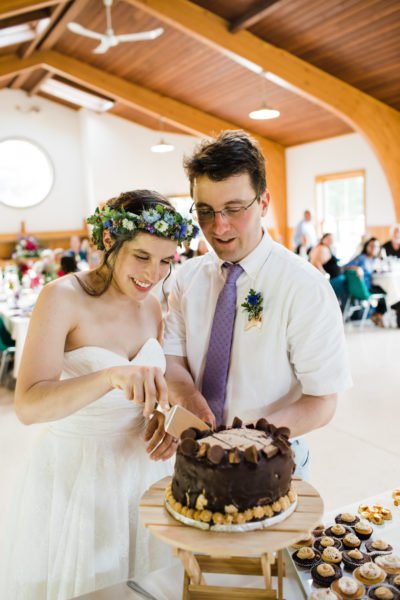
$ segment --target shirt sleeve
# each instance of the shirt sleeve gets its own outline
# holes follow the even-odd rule
[[[345,267],[356,266],[363,266],[363,262],[364,262],[360,254],[350,261],[344,265]]]
[[[183,301],[181,291],[182,284],[177,276],[175,277],[168,299],[168,310],[165,323],[164,344],[164,350],[166,355],[183,356],[187,356],[186,345],[186,329],[182,306]]]
[[[296,377],[300,383],[303,394],[317,396],[343,392],[352,385],[348,356],[341,313],[337,299],[329,282],[321,278],[316,282],[307,281],[307,286],[302,286],[296,293],[292,303],[288,325],[288,352]]]

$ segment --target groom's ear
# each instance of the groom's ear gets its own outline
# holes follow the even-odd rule
[[[107,251],[110,249],[113,244],[113,240],[112,239],[109,231],[108,230],[104,230],[106,231],[103,231],[103,243],[106,250]]]

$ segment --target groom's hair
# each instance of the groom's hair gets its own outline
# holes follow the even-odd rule
[[[242,130],[227,130],[220,133],[217,138],[207,139],[201,142],[190,157],[185,157],[184,167],[190,182],[190,189],[192,197],[194,181],[197,177],[204,175],[214,181],[222,181],[232,176],[248,173],[253,187],[258,198],[264,193],[267,188],[265,159],[255,139]]]

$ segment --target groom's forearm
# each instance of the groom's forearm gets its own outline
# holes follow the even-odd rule
[[[215,418],[207,403],[206,399],[196,387],[188,367],[187,361],[185,357],[173,356],[171,355],[166,357],[167,361],[166,379],[168,387],[168,400],[171,405],[180,404],[198,416],[203,420],[215,426]]]

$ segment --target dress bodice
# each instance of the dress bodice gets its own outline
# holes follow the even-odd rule
[[[54,433],[68,435],[111,435],[134,429],[144,429],[143,407],[125,399],[123,390],[113,389],[101,397],[69,416],[49,423],[49,430]],[[158,341],[154,338],[150,338],[145,343],[135,357],[131,360],[111,350],[97,346],[84,346],[65,353],[61,380],[65,379],[83,376],[109,367],[128,365],[142,365],[158,367],[164,372],[166,365],[164,353]]]

